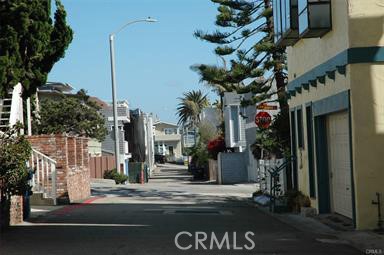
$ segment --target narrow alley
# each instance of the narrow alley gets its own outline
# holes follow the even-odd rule
[[[127,254],[270,254],[360,254],[355,250],[343,243],[320,242],[330,237],[315,235],[300,231],[283,223],[259,210],[251,204],[249,199],[252,193],[256,189],[255,184],[223,185],[214,185],[204,182],[195,182],[183,166],[166,164],[156,169],[154,175],[146,185],[133,184],[125,185],[116,185],[104,180],[92,184],[92,198],[81,204],[69,205],[43,215],[33,217],[28,223],[12,227],[2,238],[0,245],[0,255],[31,254],[52,255],[61,254],[65,255],[88,254],[118,255]],[[226,232],[228,235],[228,242],[220,243]],[[219,242],[212,242],[213,235]]]

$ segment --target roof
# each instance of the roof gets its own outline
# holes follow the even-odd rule
[[[67,83],[55,82],[47,82],[46,84],[40,87],[39,88],[39,92],[53,92],[70,93],[74,89],[71,85]]]
[[[167,122],[162,121],[158,121],[153,124],[155,126],[160,124],[164,124],[176,127],[180,127],[176,124],[175,124]]]
[[[110,106],[110,105],[104,101],[96,97],[92,96],[90,96],[89,99],[90,101],[95,103],[100,107],[104,109],[105,108],[111,107]]]

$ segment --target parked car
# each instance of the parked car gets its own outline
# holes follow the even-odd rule
[[[166,156],[158,154],[156,154],[155,157],[155,161],[156,163],[160,163],[163,164],[167,162],[166,157]]]

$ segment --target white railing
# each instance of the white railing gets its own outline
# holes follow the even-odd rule
[[[38,192],[42,192],[46,198],[53,198],[55,206],[56,204],[57,193],[56,180],[56,161],[47,156],[40,152],[32,148],[32,153],[30,161],[28,162],[29,166],[33,169],[34,173],[32,180],[31,179],[32,185],[32,191]]]
[[[260,189],[265,193],[271,194],[271,176],[270,171],[273,171],[274,168],[281,166],[285,162],[284,159],[276,159],[274,160],[259,160],[258,165],[258,181],[260,185]],[[284,167],[279,173],[279,179],[278,183],[282,186],[280,186],[280,191],[278,195],[282,195],[285,193],[286,189],[286,170]]]

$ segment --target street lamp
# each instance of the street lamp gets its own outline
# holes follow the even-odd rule
[[[125,24],[124,25],[109,36],[110,50],[111,71],[112,89],[113,112],[114,120],[115,153],[115,162],[117,171],[120,172],[119,149],[119,135],[118,120],[117,107],[116,90],[115,67],[114,39],[115,35],[124,29],[128,26],[135,23],[146,22],[156,22],[158,21],[149,17],[147,19],[143,19],[131,21]]]

